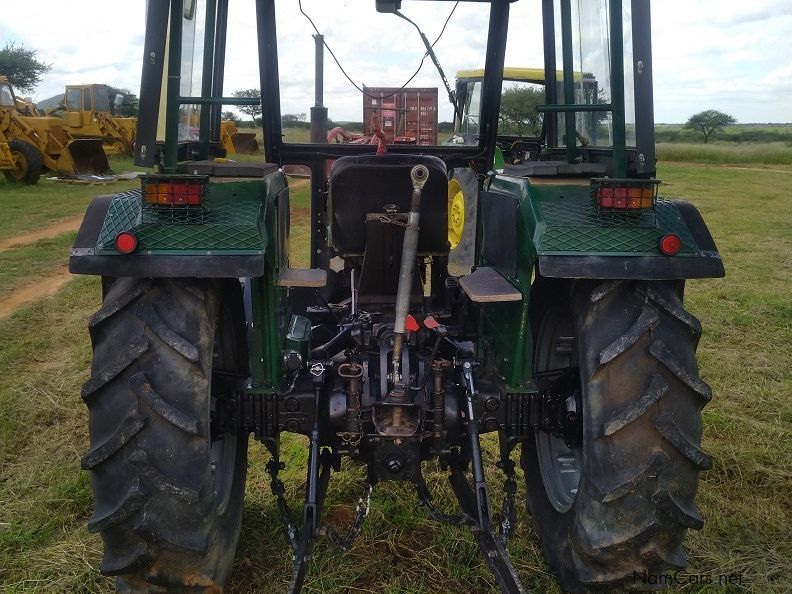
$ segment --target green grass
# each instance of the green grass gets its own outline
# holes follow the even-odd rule
[[[687,282],[687,306],[705,326],[698,352],[702,376],[713,386],[714,398],[704,410],[704,449],[715,458],[714,468],[702,477],[697,502],[707,522],[702,532],[691,532],[685,542],[692,565],[684,576],[742,573],[743,588],[673,587],[673,592],[789,592],[788,568],[792,566],[792,500],[789,495],[792,484],[792,305],[789,294],[792,266],[792,214],[789,207],[787,172],[660,162],[663,195],[690,199],[700,208],[724,257],[727,278]],[[88,474],[79,470],[79,458],[88,446],[80,384],[87,379],[91,355],[85,320],[99,305],[99,281],[78,277],[53,298],[28,306],[0,324],[0,522],[10,525],[0,531],[0,590],[11,593],[50,592],[111,593],[113,582],[98,575],[102,541],[84,528],[92,509]],[[494,585],[468,533],[435,524],[415,504],[415,497],[405,485],[384,483],[375,489],[372,510],[361,538],[346,555],[318,542],[304,592],[464,593],[493,591]],[[268,457],[253,443],[242,537],[228,593],[285,592],[290,575],[290,552],[279,530],[278,515],[263,466]],[[523,506],[518,529],[509,550],[527,589],[537,592],[559,593],[542,560]],[[326,505],[334,517],[346,517],[353,511],[364,476],[360,469],[345,464],[344,473],[333,475]],[[303,438],[288,436],[283,441],[284,478],[288,500],[297,508],[303,496],[306,457]],[[439,505],[451,510],[452,498],[442,474],[430,471],[427,476]],[[495,442],[490,437],[486,444],[496,506],[500,504],[500,477],[492,465]],[[292,181],[294,208],[307,207],[307,190]]]
[[[0,239],[31,231],[66,218],[84,213],[88,204],[93,197],[104,194],[115,193],[139,186],[139,180],[119,181],[111,184],[87,186],[83,184],[57,183],[42,177],[37,185],[29,186],[8,182],[4,176],[0,174]],[[111,169],[119,172],[139,169],[133,166],[130,159],[110,158]]]
[[[0,299],[20,285],[34,282],[39,278],[45,276],[60,266],[64,266],[68,260],[71,246],[76,235],[73,231],[54,238],[41,240],[31,245],[0,251]]]
[[[657,143],[656,154],[658,161],[696,162],[714,164],[752,164],[775,165],[792,165],[792,147],[784,143],[778,142],[774,143],[730,145],[713,143],[707,144],[679,143]]]

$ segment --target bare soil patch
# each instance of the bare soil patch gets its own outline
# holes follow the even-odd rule
[[[4,251],[11,248],[26,245],[32,244],[42,239],[48,239],[69,232],[78,230],[84,215],[78,215],[57,222],[51,225],[29,232],[5,239],[0,240],[0,251]]]
[[[48,297],[54,294],[73,277],[69,272],[66,263],[60,267],[50,276],[44,278],[38,279],[33,283],[20,287],[0,299],[0,319],[10,316],[17,308],[42,298]]]

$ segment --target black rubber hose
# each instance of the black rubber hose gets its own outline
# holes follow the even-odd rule
[[[352,327],[348,326],[342,330],[334,337],[329,341],[311,350],[311,355],[314,360],[324,352],[326,359],[330,359],[344,348],[357,345],[351,335]]]

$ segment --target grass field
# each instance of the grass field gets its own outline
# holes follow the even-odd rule
[[[792,165],[712,165],[662,161],[659,170],[663,195],[690,199],[700,208],[720,248],[729,275],[725,279],[692,281],[687,284],[687,307],[702,320],[705,331],[698,350],[702,376],[713,387],[714,399],[704,411],[704,449],[715,458],[714,468],[703,476],[697,502],[707,522],[702,531],[689,534],[686,543],[691,566],[683,575],[688,581],[713,579],[716,584],[675,584],[673,592],[791,592],[792,584],[787,573],[792,564],[792,404],[792,301],[789,294],[792,269],[792,212],[788,189],[792,183]],[[85,320],[99,305],[99,282],[92,278],[76,278],[51,298],[20,308],[0,325],[0,590],[10,593],[55,592],[88,594],[112,592],[113,582],[98,575],[102,541],[84,527],[92,509],[89,475],[79,469],[79,458],[86,449],[85,407],[79,397],[80,384],[87,379],[91,355]],[[414,496],[404,485],[382,484],[374,492],[371,512],[362,536],[345,555],[319,541],[304,591],[311,593],[461,593],[493,591],[494,585],[469,534],[431,522],[415,504]],[[264,468],[267,458],[254,443],[250,463],[242,539],[228,591],[232,594],[284,592],[290,576],[290,552],[280,532],[277,512]],[[523,506],[519,526],[509,549],[525,586],[533,592],[559,592],[543,562]],[[60,254],[50,262],[56,266],[69,240],[66,236],[0,252],[0,283],[32,281],[34,267],[44,254]],[[361,469],[348,467],[332,480],[327,502],[328,514],[342,524],[352,515],[363,476]],[[20,203],[13,222],[0,218],[0,240],[59,217],[58,206],[38,202],[32,191]],[[283,443],[287,497],[295,507],[302,499],[305,453],[303,440],[289,436]],[[81,211],[96,188],[77,188],[71,197],[50,196],[65,205],[61,217]],[[450,509],[452,499],[440,474],[432,472],[427,476],[440,504]],[[295,184],[294,213],[304,217],[308,190],[304,181]],[[742,585],[718,586],[718,575],[739,574]],[[15,204],[11,189],[0,184],[0,206]],[[496,485],[501,480],[489,456],[488,474]]]
[[[751,164],[774,165],[792,165],[792,146],[781,141],[771,143],[732,144],[716,143],[705,144],[687,143],[658,143],[656,149],[658,161],[689,162],[720,164]]]

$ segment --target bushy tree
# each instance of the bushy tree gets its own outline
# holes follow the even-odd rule
[[[499,119],[500,123],[498,131],[501,134],[513,134],[523,136],[537,136],[541,133],[542,123],[542,115],[538,112],[537,107],[544,103],[544,91],[540,88],[516,86],[504,90],[502,94]]]
[[[730,115],[716,110],[707,110],[695,114],[691,116],[685,125],[686,128],[696,130],[704,135],[704,143],[706,144],[711,136],[727,126],[737,124],[736,119]]]
[[[259,100],[259,104],[255,105],[246,105],[236,106],[241,112],[251,117],[254,122],[261,119],[262,113],[262,108],[260,103],[261,93],[259,89],[254,88],[252,89],[246,89],[234,91],[232,96],[236,98],[250,98]]]
[[[305,113],[301,113],[299,114],[286,114],[282,115],[282,126],[285,128],[306,128],[311,127],[307,120],[307,117]]]
[[[5,76],[19,94],[32,93],[40,82],[42,75],[51,69],[51,65],[37,59],[37,52],[26,48],[22,45],[18,45],[14,42],[8,42],[0,52],[0,75]]]
[[[221,115],[221,119],[224,121],[238,122],[241,119],[234,112],[230,111],[223,111]]]

